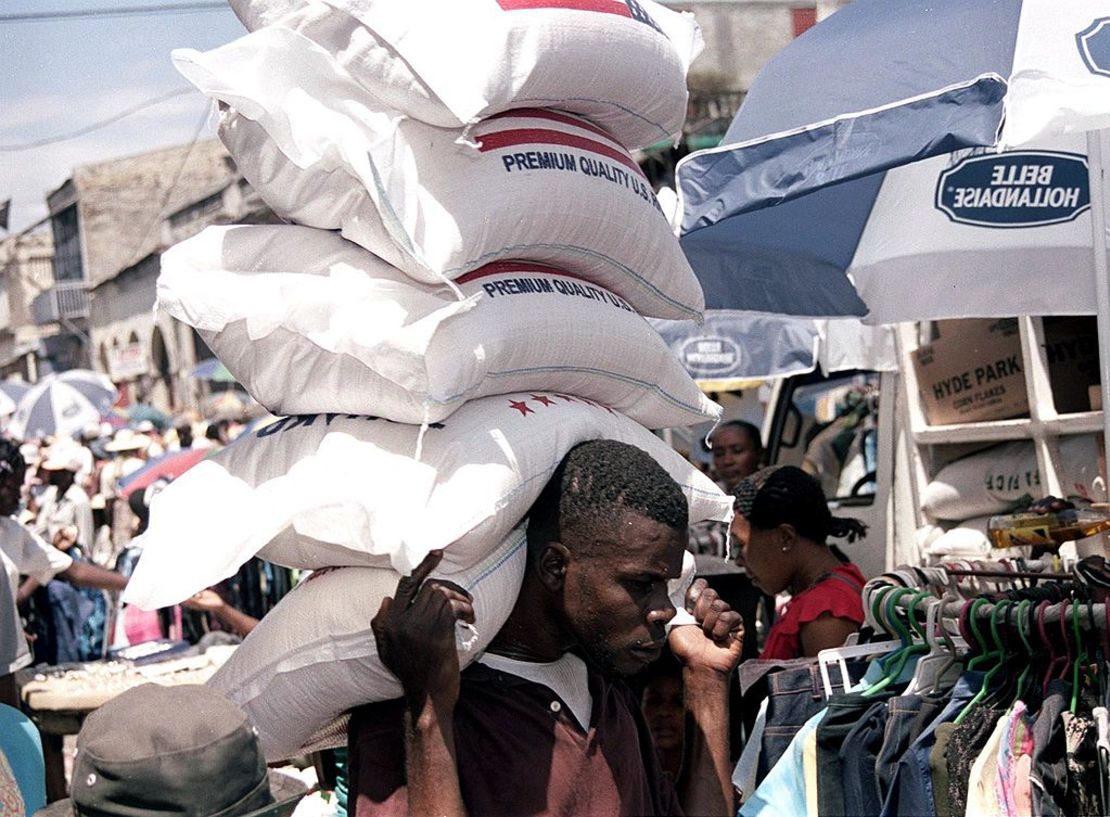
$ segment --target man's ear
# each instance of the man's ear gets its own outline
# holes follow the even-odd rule
[[[570,560],[569,550],[561,543],[556,541],[543,545],[540,555],[536,563],[538,575],[541,582],[550,592],[559,592],[564,586],[566,570]]]

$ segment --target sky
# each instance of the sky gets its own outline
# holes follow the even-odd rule
[[[201,127],[201,136],[215,136],[215,127],[207,99],[195,91],[152,106],[84,136],[28,150],[12,151],[12,147],[71,133],[174,90],[190,87],[171,65],[170,52],[179,46],[207,50],[246,34],[229,7],[211,11],[108,18],[99,17],[28,22],[5,21],[3,17],[22,13],[67,12],[145,6],[172,6],[186,0],[3,0],[0,4],[0,162],[0,203],[12,198],[9,228],[14,233],[47,216],[46,195],[66,181],[74,167],[189,142]]]

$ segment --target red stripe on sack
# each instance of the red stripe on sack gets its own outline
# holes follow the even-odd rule
[[[535,128],[537,129],[516,129],[486,134],[478,137],[480,151],[485,152],[525,144],[537,144],[556,145],[575,148],[596,153],[618,162],[630,168],[642,178],[646,178],[639,167],[631,157],[613,148],[588,138],[553,130]]]
[[[521,108],[502,112],[489,117],[484,121],[489,121],[509,117],[519,117],[543,119],[575,127],[592,132],[614,143],[618,144],[612,136],[602,128],[586,120],[567,114],[545,109]]]
[[[632,17],[631,12],[626,3],[619,0],[498,0],[498,5],[506,11],[548,9],[553,8],[607,13],[625,17]]]
[[[485,278],[497,275],[521,272],[553,275],[580,281],[603,288],[594,282],[584,277],[565,270],[531,262],[524,262],[505,260],[490,263],[463,275],[454,280],[456,284],[461,285]]]

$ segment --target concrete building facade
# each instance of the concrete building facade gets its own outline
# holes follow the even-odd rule
[[[277,220],[260,198],[240,176],[236,175],[160,220],[158,242],[144,258],[93,286],[92,307],[89,321],[95,368],[108,374],[131,400],[150,403],[165,410],[195,409],[204,395],[205,385],[189,377],[189,373],[199,361],[212,356],[211,352],[192,328],[154,311],[161,252],[210,225],[240,223],[269,223]]]
[[[202,141],[77,168],[70,179],[48,196],[53,249],[52,282],[31,301],[31,319],[43,335],[39,358],[43,371],[85,367],[108,373],[130,401],[154,401],[161,409],[172,410],[193,405],[196,399],[178,385],[183,376],[176,370],[194,360],[193,354],[179,354],[177,327],[155,327],[153,309],[160,251],[177,239],[165,222],[234,186],[238,191],[239,177],[223,146],[216,139]],[[158,369],[169,359],[168,370]],[[198,221],[193,233],[205,226]]]
[[[38,362],[43,334],[54,334],[60,328],[53,324],[42,327],[36,325],[32,317],[32,304],[35,297],[52,286],[54,282],[53,265],[54,254],[52,236],[47,225],[43,223],[28,231],[0,240],[0,379],[15,378],[30,382],[37,379],[39,372]]]

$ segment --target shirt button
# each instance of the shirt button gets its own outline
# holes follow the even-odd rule
[[[557,700],[555,700],[550,703],[550,710],[554,713],[558,713],[561,711],[562,707],[561,703]]]

